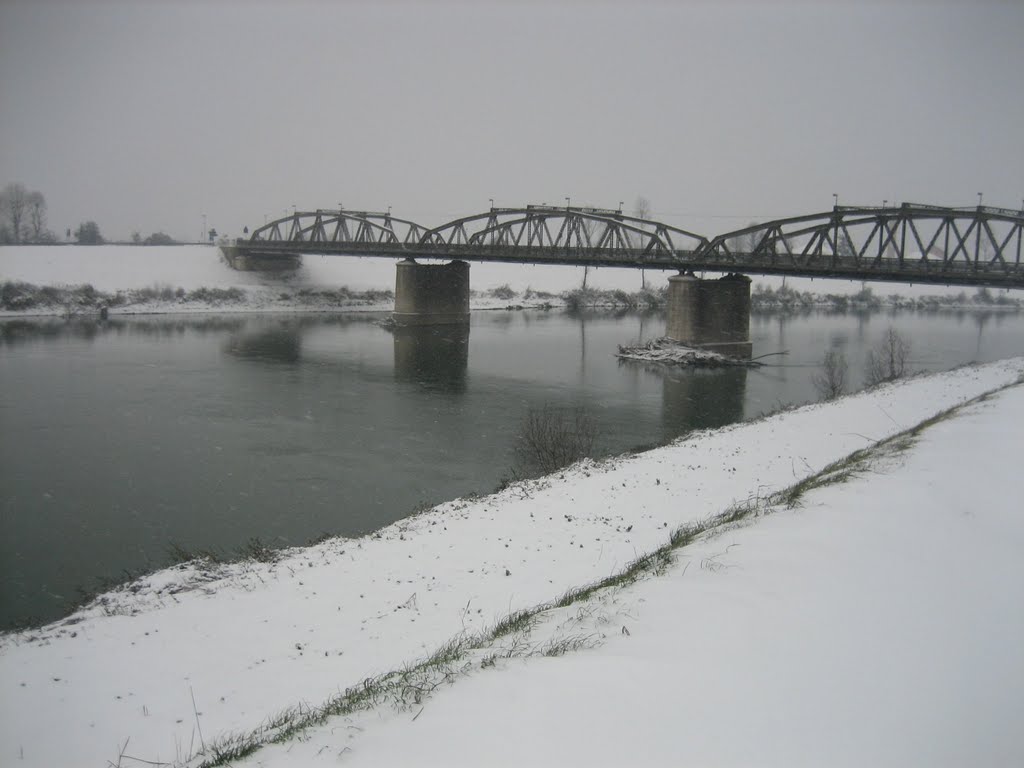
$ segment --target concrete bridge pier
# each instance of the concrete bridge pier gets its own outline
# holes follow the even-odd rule
[[[469,263],[459,260],[441,265],[421,265],[411,258],[396,263],[395,309],[392,317],[398,325],[413,326],[469,324]]]
[[[750,277],[730,273],[717,280],[699,279],[691,273],[669,277],[669,287],[666,335],[687,345],[749,360],[752,354],[752,344],[749,337],[750,300]]]

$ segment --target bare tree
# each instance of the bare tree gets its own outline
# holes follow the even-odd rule
[[[649,200],[642,195],[637,197],[634,208],[634,216],[639,219],[644,220],[650,219],[651,213],[651,205]],[[641,267],[642,288],[646,288],[645,270]],[[639,247],[638,243],[635,247]]]
[[[570,465],[592,454],[598,428],[589,413],[582,407],[571,409],[556,408],[546,404],[540,409],[531,408],[525,417],[520,430],[516,453],[520,465],[529,472],[550,473]]]
[[[7,221],[12,243],[21,243],[26,230],[25,216],[29,205],[29,198],[30,194],[21,183],[13,183],[7,185],[0,194],[0,207]]]
[[[598,220],[587,218],[583,218],[581,223],[586,234],[586,238],[590,246],[593,247],[596,237],[599,224]],[[586,292],[590,266],[585,264],[581,289]]]
[[[820,371],[813,376],[813,383],[819,395],[825,400],[833,400],[846,392],[848,364],[844,354],[838,350],[829,350],[824,357]]]
[[[732,250],[741,253],[752,253],[755,249],[759,242],[761,234],[758,230],[733,237],[729,241],[729,245]],[[757,222],[750,222],[746,227],[757,227]]]
[[[29,229],[31,241],[35,243],[47,242],[53,239],[52,235],[47,231],[46,222],[47,205],[45,198],[41,192],[35,191],[28,194],[27,202],[29,218]]]
[[[867,386],[871,387],[879,384],[896,380],[908,374],[907,365],[910,352],[910,343],[891,326],[879,344],[868,352],[865,371],[865,378]]]

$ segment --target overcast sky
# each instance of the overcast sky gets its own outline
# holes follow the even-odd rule
[[[648,198],[656,218],[712,236],[764,218],[826,210],[836,192],[843,204],[881,204],[882,199],[973,206],[982,191],[985,203],[1020,208],[1024,193],[1024,2],[577,2],[275,2],[186,1],[72,2],[0,0],[0,185],[16,181],[45,193],[55,231],[92,219],[113,239],[160,230],[179,238],[197,238],[206,213],[209,225],[232,235],[292,209],[338,206],[392,212],[431,225],[497,205],[549,202],[633,207],[639,194]]]

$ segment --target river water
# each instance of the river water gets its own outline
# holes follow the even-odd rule
[[[864,356],[891,325],[911,341],[913,370],[935,370],[1024,354],[1024,314],[947,313],[755,315],[750,323],[755,356],[784,351],[756,370],[668,371],[620,362],[613,356],[618,344],[661,336],[666,328],[663,314],[567,313],[558,311],[474,312],[469,330],[437,329],[386,331],[369,315],[254,315],[113,319],[109,321],[0,320],[0,625],[59,617],[82,588],[168,563],[170,546],[231,551],[256,538],[273,547],[302,544],[321,534],[363,535],[425,506],[472,492],[487,493],[512,472],[519,428],[530,408],[584,406],[598,427],[598,451],[614,453],[670,440],[692,429],[719,426],[818,398],[812,378],[827,349],[842,350],[850,363],[853,387],[860,386]]]

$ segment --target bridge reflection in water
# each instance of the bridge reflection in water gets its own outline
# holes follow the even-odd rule
[[[663,378],[662,428],[664,441],[668,441],[693,430],[714,428],[741,421],[744,417],[748,370],[740,367],[711,370],[694,370],[665,372]]]
[[[469,324],[463,325],[424,326],[405,326],[392,329],[394,340],[394,377],[397,382],[414,383],[430,391],[461,394],[466,391],[469,354]]]

